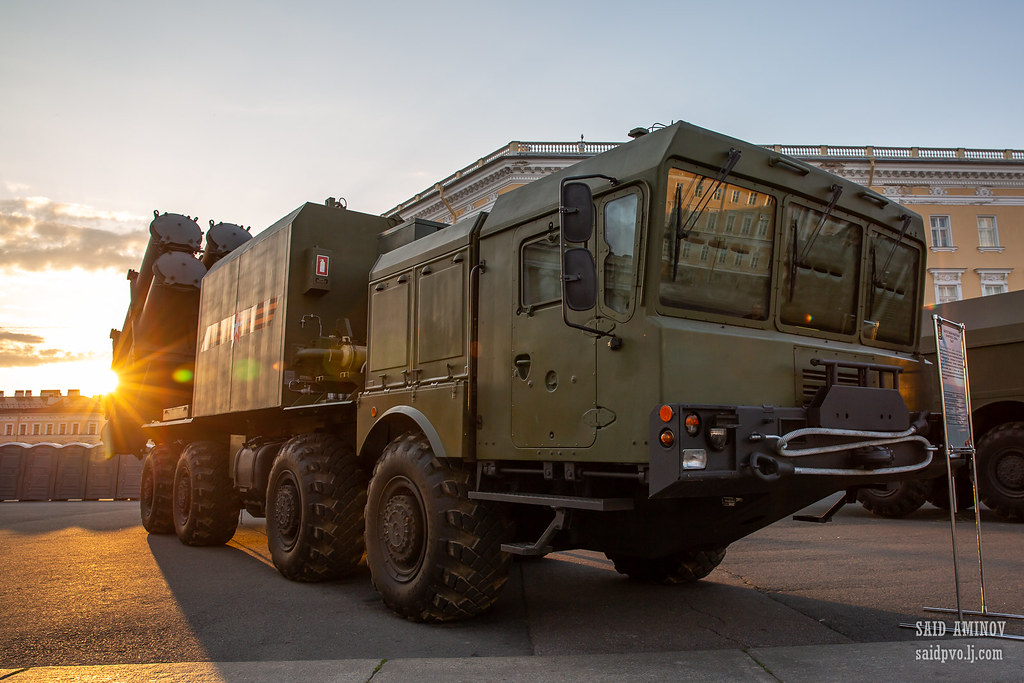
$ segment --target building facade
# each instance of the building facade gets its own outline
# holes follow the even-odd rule
[[[32,390],[15,392],[15,396],[6,396],[0,391],[0,443],[15,442],[29,444],[49,443],[61,445],[72,443],[100,444],[104,420],[101,402],[95,399],[82,396],[78,390],[69,390],[66,396],[59,390],[45,390],[34,396]]]
[[[870,188],[922,215],[929,236],[925,305],[1024,289],[1024,150],[897,147],[858,147],[765,145],[769,148],[819,167]],[[417,218],[451,223],[490,209],[500,195],[621,143],[588,143],[582,139],[578,142],[512,142],[467,166],[385,213],[406,220]]]

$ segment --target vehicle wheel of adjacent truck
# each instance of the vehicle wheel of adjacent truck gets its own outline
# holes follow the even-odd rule
[[[959,510],[969,510],[973,508],[974,502],[973,488],[966,468],[962,468],[954,476],[955,492]],[[950,510],[948,482],[948,476],[942,476],[928,481],[928,490],[927,501],[938,508],[945,510]]]
[[[303,434],[294,437],[284,444],[274,461],[268,481],[266,512],[268,543],[274,565],[283,576],[296,581],[313,582],[339,578],[351,573],[358,565],[364,554],[364,513],[367,477],[359,465],[352,447],[338,437],[325,434]]]
[[[449,621],[481,614],[493,604],[507,579],[509,556],[499,548],[510,536],[510,527],[498,506],[468,499],[470,472],[458,465],[436,459],[427,439],[418,434],[408,433],[390,442],[376,466],[369,488],[366,510],[366,557],[375,587],[388,607],[400,615],[415,621]]]
[[[238,525],[240,504],[235,493],[228,471],[228,461],[226,447],[208,440],[190,443],[183,451],[175,469],[173,489],[173,518],[175,531],[182,543],[194,546],[222,545],[232,538]]]
[[[173,444],[159,444],[145,456],[140,483],[140,511],[143,527],[151,534],[167,534],[174,533],[173,507],[172,497],[174,474],[177,460],[180,454],[180,447]]]
[[[1015,422],[1001,425],[992,429],[982,436],[977,445],[977,463],[979,499],[1000,516],[1009,519],[1024,519],[1024,423]]]
[[[915,479],[909,479],[872,488],[863,488],[858,491],[857,498],[864,508],[877,515],[889,518],[899,518],[910,514],[920,508],[927,500],[929,484],[927,480]]]
[[[707,576],[724,560],[726,548],[722,547],[708,550],[686,551],[660,558],[648,558],[615,554],[606,555],[614,564],[616,571],[638,581],[668,585],[694,582]]]

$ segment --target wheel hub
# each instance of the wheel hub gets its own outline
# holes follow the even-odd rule
[[[289,548],[294,545],[297,538],[300,524],[301,512],[299,508],[301,503],[297,491],[292,483],[288,481],[279,486],[274,502],[274,515],[276,528],[285,546]]]
[[[414,570],[418,564],[422,552],[423,540],[422,521],[419,507],[415,498],[410,493],[393,495],[386,503],[382,520],[382,536],[383,546],[396,569],[402,572],[408,572]]]
[[[1001,457],[996,465],[996,478],[1002,485],[1009,489],[1017,491],[1024,490],[1024,455],[1017,453],[1012,453]]]

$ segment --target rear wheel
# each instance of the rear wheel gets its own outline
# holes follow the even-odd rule
[[[175,470],[173,489],[173,510],[174,530],[183,544],[195,546],[222,545],[232,538],[237,528],[240,506],[228,472],[227,448],[218,443],[210,441],[198,441],[188,445],[182,453]]]
[[[1016,422],[1001,425],[987,432],[977,443],[977,461],[979,497],[990,509],[1006,519],[1024,519],[1024,423]]]
[[[616,571],[627,576],[632,580],[666,585],[691,583],[706,577],[723,561],[726,553],[726,547],[707,550],[685,551],[660,558],[651,558],[614,554],[606,555],[614,564]]]
[[[366,498],[366,475],[359,466],[352,448],[340,438],[324,434],[304,434],[292,438],[284,444],[276,458],[269,477],[266,510],[268,542],[274,564],[280,573],[291,580],[311,582],[339,578],[350,573],[356,568],[364,553],[363,516]]]
[[[176,463],[181,451],[180,444],[159,444],[145,456],[141,477],[140,490],[140,513],[143,526],[150,534],[167,534],[174,533],[173,507],[173,485]]]
[[[388,445],[376,467],[369,487],[366,511],[367,564],[370,569],[374,585],[388,607],[400,615],[415,621],[448,621],[479,615],[493,604],[507,579],[509,556],[499,548],[510,537],[510,528],[499,508],[492,504],[468,499],[470,472],[462,467],[436,458],[427,440],[419,434],[410,433],[400,437]]]
[[[864,508],[877,515],[889,518],[899,518],[910,514],[918,509],[925,503],[928,493],[928,481],[919,479],[910,479],[894,482],[872,488],[863,488],[858,491],[857,498]]]

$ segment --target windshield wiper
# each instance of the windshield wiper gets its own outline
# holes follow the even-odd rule
[[[912,220],[909,215],[902,216],[902,225],[897,239],[894,243],[889,253],[881,270],[881,278],[873,277],[873,285],[877,287],[885,285],[890,263],[897,249],[900,245]]]
[[[826,209],[820,220],[808,239],[808,241],[800,253],[797,260],[799,265],[804,265],[804,260],[813,246],[822,229],[830,217],[843,191],[842,187],[834,183],[830,188],[832,196]]]
[[[734,148],[730,148],[726,162],[723,165],[709,190],[705,192],[695,211],[691,212],[686,221],[686,223],[677,227],[677,238],[687,238],[694,228],[710,200],[738,161],[742,153],[738,150]],[[700,187],[699,182],[695,187]]]
[[[674,230],[675,240],[672,277],[675,281],[679,261],[680,243],[682,239],[687,239],[692,232],[711,199],[728,176],[740,158],[742,153],[739,149],[729,148],[728,157],[710,187],[703,195],[695,210],[691,212],[684,223],[682,219],[682,201],[681,184],[676,184],[675,201]],[[699,188],[701,183],[696,183],[694,187]]]

